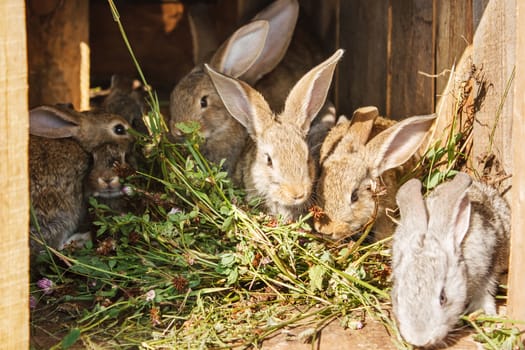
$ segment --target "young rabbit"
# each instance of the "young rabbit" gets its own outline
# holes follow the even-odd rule
[[[129,124],[119,116],[103,113],[78,112],[63,107],[53,106],[41,106],[30,110],[30,133],[29,156],[31,204],[34,216],[30,226],[31,236],[43,240],[51,247],[61,249],[69,242],[82,236],[73,236],[86,213],[87,207],[87,197],[84,191],[85,182],[94,162],[94,170],[100,167],[113,168],[113,160],[106,159],[104,151],[109,148],[123,155],[129,150],[133,139],[128,133]],[[31,252],[34,256],[41,250],[42,245],[31,239]],[[112,196],[117,193],[114,189]]]
[[[406,341],[414,345],[423,347],[444,344],[447,334],[453,330],[461,315],[481,308],[488,314],[497,314],[494,296],[497,288],[498,278],[507,269],[509,252],[510,220],[510,210],[508,205],[495,189],[478,182],[473,182],[467,174],[458,173],[453,180],[440,185],[424,199],[421,193],[421,182],[414,178],[400,187],[396,198],[402,217],[395,233],[392,251],[393,276],[392,301],[394,314],[401,334]]]
[[[376,133],[376,125],[382,127],[386,124],[383,120],[377,125],[378,112],[375,107],[364,107],[355,112],[352,122],[342,121],[332,129],[325,140],[321,149],[321,173],[316,188],[316,199],[324,214],[314,218],[314,225],[317,231],[337,239],[360,232],[370,222],[375,219],[373,234],[374,239],[379,240],[392,234],[395,227],[386,214],[386,208],[395,208],[395,195],[398,180],[396,174],[386,172],[402,165],[417,151],[433,123],[435,116],[419,116],[408,118],[380,132],[370,139],[370,135]]]
[[[315,165],[306,142],[306,137],[311,123],[325,102],[336,65],[344,51],[339,49],[329,58],[306,74],[293,88],[287,97],[283,113],[275,115],[261,94],[244,82],[221,74],[206,65],[206,69],[219,95],[230,114],[247,129],[250,138],[240,160],[236,165],[233,177],[235,183],[247,190],[248,198],[261,197],[269,213],[273,215],[280,215],[285,219],[294,219],[304,212],[311,194],[315,173]]]
[[[272,110],[281,111],[284,105],[285,98],[295,83],[312,67],[321,61],[318,48],[314,49],[308,42],[309,36],[304,34],[300,36],[301,40],[294,39],[288,51],[300,9],[297,0],[277,0],[256,15],[251,22],[240,28],[222,44],[209,60],[209,64],[214,70],[241,80],[255,87],[265,98]],[[248,136],[244,127],[231,117],[215,90],[208,76],[204,71],[203,64],[200,64],[178,83],[172,92],[170,99],[170,112],[171,118],[169,124],[171,134],[178,140],[184,134],[176,127],[177,123],[191,121],[198,122],[204,141],[201,150],[208,159],[216,163],[225,158],[224,168],[231,175]],[[312,129],[311,147],[316,147],[335,122],[335,112],[328,105],[323,111],[323,117]],[[201,37],[209,38],[210,34],[195,24],[191,26],[195,46],[204,41],[197,38]]]

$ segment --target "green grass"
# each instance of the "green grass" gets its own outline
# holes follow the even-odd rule
[[[209,165],[200,153],[196,125],[184,125],[189,140],[184,144],[171,144],[165,134],[167,129],[159,109],[159,102],[153,90],[149,90],[150,112],[145,118],[150,134],[139,137],[138,148],[146,157],[137,172],[127,178],[126,183],[135,190],[129,200],[133,210],[125,215],[114,213],[110,207],[91,201],[97,240],[81,250],[60,252],[50,249],[40,259],[43,275],[53,283],[50,295],[33,283],[32,296],[39,302],[32,315],[32,329],[44,329],[47,321],[59,315],[61,334],[55,337],[55,348],[67,348],[85,344],[103,344],[103,348],[135,348],[150,349],[183,348],[192,349],[257,347],[267,337],[289,327],[304,326],[301,338],[313,341],[326,323],[336,320],[349,329],[359,328],[363,319],[368,317],[381,321],[392,335],[392,340],[399,349],[410,349],[401,340],[389,313],[390,257],[384,242],[364,246],[359,242],[333,243],[313,234],[309,224],[310,214],[297,222],[284,223],[258,212],[256,206],[245,204],[243,193],[234,187],[219,166]],[[466,156],[462,149],[470,131],[452,127],[445,142],[437,142],[430,147],[415,171],[430,189],[453,174]],[[489,349],[511,348],[517,346],[520,333],[503,319],[478,316],[465,318],[478,333],[479,340]],[[109,0],[110,7],[143,81],[147,83],[125,34],[115,5]]]

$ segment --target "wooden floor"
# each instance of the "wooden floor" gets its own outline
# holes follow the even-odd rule
[[[315,344],[305,343],[296,337],[304,330],[300,329],[288,330],[277,335],[265,341],[262,345],[262,350],[335,350],[339,349],[352,350],[398,350],[391,337],[387,332],[384,326],[377,321],[368,321],[363,328],[359,330],[355,330],[343,329],[336,319],[322,331],[320,338]],[[457,342],[444,349],[459,350],[483,350],[483,345],[472,340],[472,332],[467,330],[458,338]]]

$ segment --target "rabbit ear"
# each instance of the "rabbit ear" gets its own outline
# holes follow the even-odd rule
[[[418,239],[413,239],[401,238],[402,241],[417,243],[422,246],[422,242],[428,227],[428,215],[424,199],[421,193],[421,182],[417,179],[411,179],[400,187],[396,195],[396,201],[400,211],[401,223],[406,229],[397,231],[396,234],[400,234],[414,236],[413,238],[420,238]]]
[[[30,134],[48,138],[64,138],[77,136],[78,134],[81,122],[81,118],[75,113],[73,111],[69,113],[52,106],[41,106],[35,108],[30,111]]]
[[[247,129],[248,133],[252,136],[260,135],[267,126],[273,122],[273,114],[268,104],[258,92],[247,84],[243,82],[215,71],[205,63],[205,69],[210,77],[216,90],[229,113],[240,123]]]
[[[193,4],[189,3],[188,18],[192,42],[193,52],[193,61],[195,65],[203,63],[206,58],[210,57],[212,52],[213,52],[218,48],[220,43],[217,37],[217,32],[212,24],[214,23],[213,13],[214,5],[206,3],[199,3]]]
[[[361,145],[365,145],[367,142],[372,131],[374,123],[376,119],[379,115],[378,109],[373,106],[369,106],[365,107],[361,107],[354,111],[353,116],[351,122],[350,132],[355,142]]]
[[[434,122],[436,114],[422,116],[417,116],[405,119],[377,135],[366,146],[372,157],[370,166],[373,176],[379,176],[385,171],[401,165],[409,159],[418,149],[424,140],[428,131]]]
[[[219,72],[236,78],[245,73],[254,63],[260,55],[263,50],[266,40],[269,28],[268,22],[263,20],[258,20],[245,25],[232,34],[228,40],[219,48],[213,56],[209,65]]]
[[[329,58],[311,70],[298,81],[292,89],[286,100],[284,110],[281,116],[282,120],[298,125],[304,134],[307,135],[311,123],[324,104],[330,87],[336,65],[343,54],[345,50],[339,49]]]
[[[431,219],[433,227],[451,227],[451,236],[449,241],[454,243],[454,248],[458,250],[468,230],[470,223],[470,218],[471,204],[467,193],[469,188],[472,183],[472,179],[466,173],[458,173],[452,181],[446,182],[440,185],[435,189],[434,194],[427,199],[428,207],[433,214]]]
[[[292,38],[299,13],[299,4],[297,0],[277,0],[256,15],[253,20],[265,20],[269,22],[269,32],[262,52],[255,62],[240,78],[250,84],[253,84],[266,74],[271,71],[277,66],[284,56],[288,48]]]

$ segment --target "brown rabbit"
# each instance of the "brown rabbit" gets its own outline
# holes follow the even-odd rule
[[[393,234],[394,226],[386,214],[386,208],[395,209],[395,194],[398,184],[398,178],[393,174],[386,174],[385,172],[400,166],[410,159],[420,146],[433,123],[435,115],[408,118],[380,132],[374,137],[370,138],[371,133],[375,133],[374,126],[379,113],[375,107],[364,107],[356,111],[352,122],[344,121],[336,125],[329,133],[321,149],[321,174],[316,187],[316,198],[325,215],[313,219],[316,230],[337,239],[360,232],[367,224],[375,219],[374,228],[374,238],[378,240]],[[381,118],[378,128],[385,128],[386,121]]]
[[[112,161],[105,159],[103,150],[107,147],[117,150],[123,157],[129,150],[134,139],[128,133],[129,124],[119,116],[105,113],[80,112],[57,106],[41,106],[30,110],[30,133],[29,156],[31,204],[33,212],[30,228],[32,238],[31,243],[31,255],[37,254],[43,246],[34,239],[42,240],[51,247],[60,249],[73,240],[86,238],[81,235],[73,236],[85,216],[87,208],[87,197],[84,190],[86,178],[92,168],[92,163],[95,162],[95,168],[102,167],[113,168]]]
[[[285,219],[294,219],[304,213],[309,202],[315,177],[315,165],[306,141],[311,122],[315,118],[325,102],[336,65],[343,54],[343,50],[338,50],[329,58],[313,69],[300,79],[288,95],[283,112],[275,115],[261,94],[244,82],[221,74],[206,66],[212,81],[229,113],[246,128],[250,138],[240,160],[236,165],[232,180],[247,191],[248,198],[259,197],[263,199],[266,209],[273,215],[280,215]]]
[[[222,44],[209,61],[209,66],[216,71],[242,80],[255,87],[265,98],[272,110],[279,111],[283,109],[285,98],[294,85],[308,70],[321,61],[321,50],[309,41],[310,37],[304,33],[296,33],[296,38],[292,39],[299,11],[298,0],[277,0],[262,11],[248,24],[240,28]],[[200,130],[204,140],[202,151],[207,158],[216,163],[225,158],[224,168],[231,174],[245,144],[248,136],[244,128],[227,111],[200,64],[174,87],[170,100],[170,131],[177,138],[184,136],[177,127],[178,122],[193,121],[200,123]],[[328,106],[322,111],[323,117],[312,128],[313,137],[309,138],[309,145],[317,151],[320,144],[319,140],[323,138],[335,122],[335,111]],[[199,46],[199,37],[210,37],[206,30],[199,30],[197,23],[192,26],[195,46]]]

